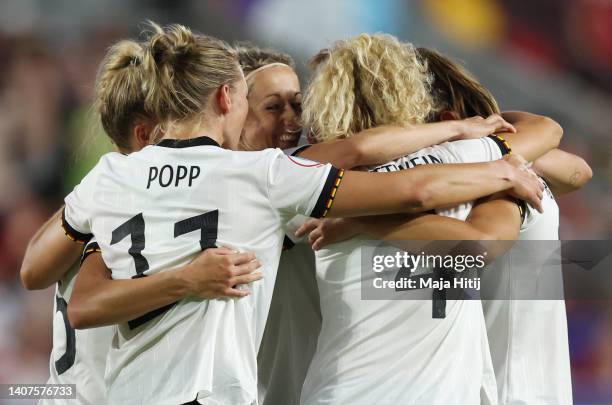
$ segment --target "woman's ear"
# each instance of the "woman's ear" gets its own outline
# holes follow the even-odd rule
[[[455,120],[460,120],[461,118],[457,112],[450,110],[445,110],[440,113],[439,118],[440,116],[440,121]]]
[[[133,128],[133,133],[136,143],[135,147],[139,150],[150,144],[151,140],[151,131],[152,129],[148,122],[138,120]]]
[[[231,109],[232,103],[230,95],[231,89],[228,84],[223,84],[218,90],[216,94],[216,98],[217,104],[219,109],[222,114],[227,114]]]

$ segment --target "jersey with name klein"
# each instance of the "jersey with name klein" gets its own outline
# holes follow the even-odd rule
[[[109,354],[106,378],[109,385],[109,403],[154,404],[181,403],[192,401],[198,396],[202,403],[250,403],[256,400],[256,355],[262,336],[271,298],[283,240],[282,222],[298,213],[319,217],[324,211],[339,172],[333,167],[287,156],[277,149],[254,152],[236,152],[222,149],[210,138],[203,137],[184,141],[167,140],[127,156],[116,153],[107,154],[66,199],[65,226],[76,235],[92,233],[97,237],[105,261],[116,280],[145,276],[188,263],[201,250],[214,245],[254,252],[262,264],[263,279],[249,286],[252,294],[240,300],[215,299],[211,300],[186,299],[137,321],[119,325],[117,337]]]
[[[509,151],[505,143],[497,135],[483,138],[450,142],[422,149],[416,152],[385,164],[375,167],[372,171],[381,172],[385,172],[403,170],[426,164],[455,163],[475,163],[492,161],[499,159]],[[438,214],[451,217],[462,220],[466,219],[472,207],[472,202],[468,202],[445,210],[437,210]]]
[[[50,358],[50,377],[47,384],[77,384],[76,397],[79,404],[88,405],[94,405],[106,403],[106,387],[104,381],[106,358],[114,332],[114,326],[110,326],[80,330],[73,329],[68,321],[67,312],[67,306],[70,300],[79,267],[76,265],[57,282],[54,300],[53,335],[53,345]],[[42,399],[38,405],[69,405],[74,403],[75,399]],[[85,247],[84,252],[95,250],[96,242],[93,238]]]
[[[446,318],[432,319],[432,289],[409,291],[398,300],[361,300],[361,282],[369,283],[372,279],[361,279],[361,244],[367,238],[359,236],[350,240],[328,246],[316,252],[317,282],[321,302],[322,325],[315,354],[310,365],[302,391],[301,402],[306,405],[326,403],[353,404],[387,403],[392,404],[414,403],[433,404],[480,404],[481,396],[480,392],[487,369],[492,367],[484,350],[488,345],[480,301],[446,301]],[[420,164],[484,162],[501,158],[506,151],[492,137],[447,143],[427,148],[372,169],[381,172],[409,169]],[[440,211],[440,215],[452,216],[464,220],[469,214],[471,203],[449,210]],[[496,392],[494,379],[488,383],[493,384],[492,393]]]

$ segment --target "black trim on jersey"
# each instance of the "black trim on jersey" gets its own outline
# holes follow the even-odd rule
[[[446,289],[434,289],[432,293],[432,319],[442,319],[446,318],[446,308],[447,298]],[[436,279],[442,279],[446,281],[451,281],[449,276],[450,272],[443,269],[435,268],[434,267],[433,274]]]
[[[283,242],[283,246],[282,250],[284,251],[292,249],[295,245],[295,243],[286,235],[285,234]]]
[[[83,244],[87,243],[93,236],[92,234],[88,234],[82,233],[73,228],[67,221],[65,217],[65,208],[62,210],[61,225],[67,237],[72,240],[78,243]]]
[[[555,196],[552,190],[550,185],[546,179],[542,177],[539,177],[540,179],[544,184],[545,188],[544,192],[547,192],[550,198],[556,201]]]
[[[184,148],[198,146],[214,146],[221,147],[216,141],[209,137],[205,136],[200,137],[193,138],[187,139],[164,139],[155,145],[159,146],[171,148]]]
[[[526,219],[528,210],[527,207],[527,202],[523,200],[520,200],[516,203],[518,204],[521,218],[521,225]]]
[[[171,309],[176,303],[176,302],[157,309],[149,312],[141,316],[130,321],[128,321],[128,325],[131,330],[136,328],[140,326]]]
[[[305,145],[299,146],[292,152],[290,156],[299,156],[302,152],[311,147],[311,145],[307,144]]]
[[[64,298],[56,295],[56,312],[61,312],[62,314],[63,322],[66,334],[66,351],[54,364],[58,375],[61,375],[74,365],[76,356],[76,336],[75,331],[70,325],[67,313],[67,303]]]
[[[503,138],[498,135],[493,134],[488,136],[491,139],[495,142],[500,149],[502,155],[506,155],[511,153],[511,149],[507,141]]]
[[[101,250],[97,242],[91,242],[86,245],[82,254],[80,262],[80,265],[82,265],[84,261],[87,257],[93,253],[97,252],[101,252]]]
[[[325,216],[333,203],[336,191],[339,186],[345,170],[338,169],[332,166],[319,197],[310,215],[311,217],[318,218],[326,217]]]
[[[527,203],[523,200],[516,198],[512,198],[512,200],[516,203],[519,210],[521,225],[521,227],[526,219],[527,213]]]

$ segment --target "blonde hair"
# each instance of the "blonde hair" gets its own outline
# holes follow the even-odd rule
[[[186,26],[175,24],[162,27],[150,21],[152,29],[148,37],[143,59],[145,73],[145,108],[156,118],[159,123],[154,131],[155,135],[160,135],[174,125],[190,125],[193,131],[200,125],[210,95],[223,84],[231,84],[242,77],[236,53],[225,42],[210,36],[192,33]]]
[[[440,113],[444,111],[456,111],[461,118],[468,118],[476,115],[486,117],[492,114],[500,114],[500,109],[493,95],[462,66],[456,62],[434,50],[426,48],[417,48],[418,55],[427,65],[429,70],[433,76],[432,92],[435,104],[435,112],[430,116],[430,121],[437,121]]]
[[[146,116],[144,104],[143,77],[142,61],[143,53],[143,46],[135,41],[125,40],[117,43],[109,49],[98,71],[96,79],[94,108],[106,133],[118,147],[125,150],[130,149],[130,141],[131,128],[136,118]]]
[[[426,65],[418,58],[414,47],[410,44],[402,43],[395,37],[383,34],[362,34],[349,40],[336,42],[331,49],[322,51],[312,59],[311,66],[319,68],[306,93],[303,116],[305,123],[310,126],[314,138],[318,141],[323,141],[350,136],[365,129],[380,125],[401,125],[424,122],[433,105],[429,87],[429,79]]]

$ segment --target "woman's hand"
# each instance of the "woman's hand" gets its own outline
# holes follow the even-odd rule
[[[516,133],[516,130],[513,125],[509,123],[497,114],[493,114],[486,118],[486,119],[479,116],[469,118],[458,121],[456,121],[459,133],[455,140],[481,138],[495,133],[506,132]]]
[[[187,281],[188,295],[205,299],[221,297],[244,297],[250,294],[249,290],[242,288],[236,288],[240,285],[252,283],[263,278],[263,273],[254,271],[261,266],[261,262],[255,258],[255,254],[250,252],[240,253],[227,248],[208,248],[186,266],[180,269],[182,278]]]
[[[519,155],[514,154],[505,156],[500,161],[510,166],[509,177],[512,183],[512,187],[509,191],[512,196],[524,200],[540,212],[543,212],[541,200],[543,196],[544,186],[537,175],[530,169],[527,161]]]
[[[357,223],[354,222],[352,218],[316,219],[313,218],[307,221],[295,232],[295,236],[300,237],[308,234],[308,239],[314,252],[325,246],[330,244],[339,242],[350,239],[358,233]]]

